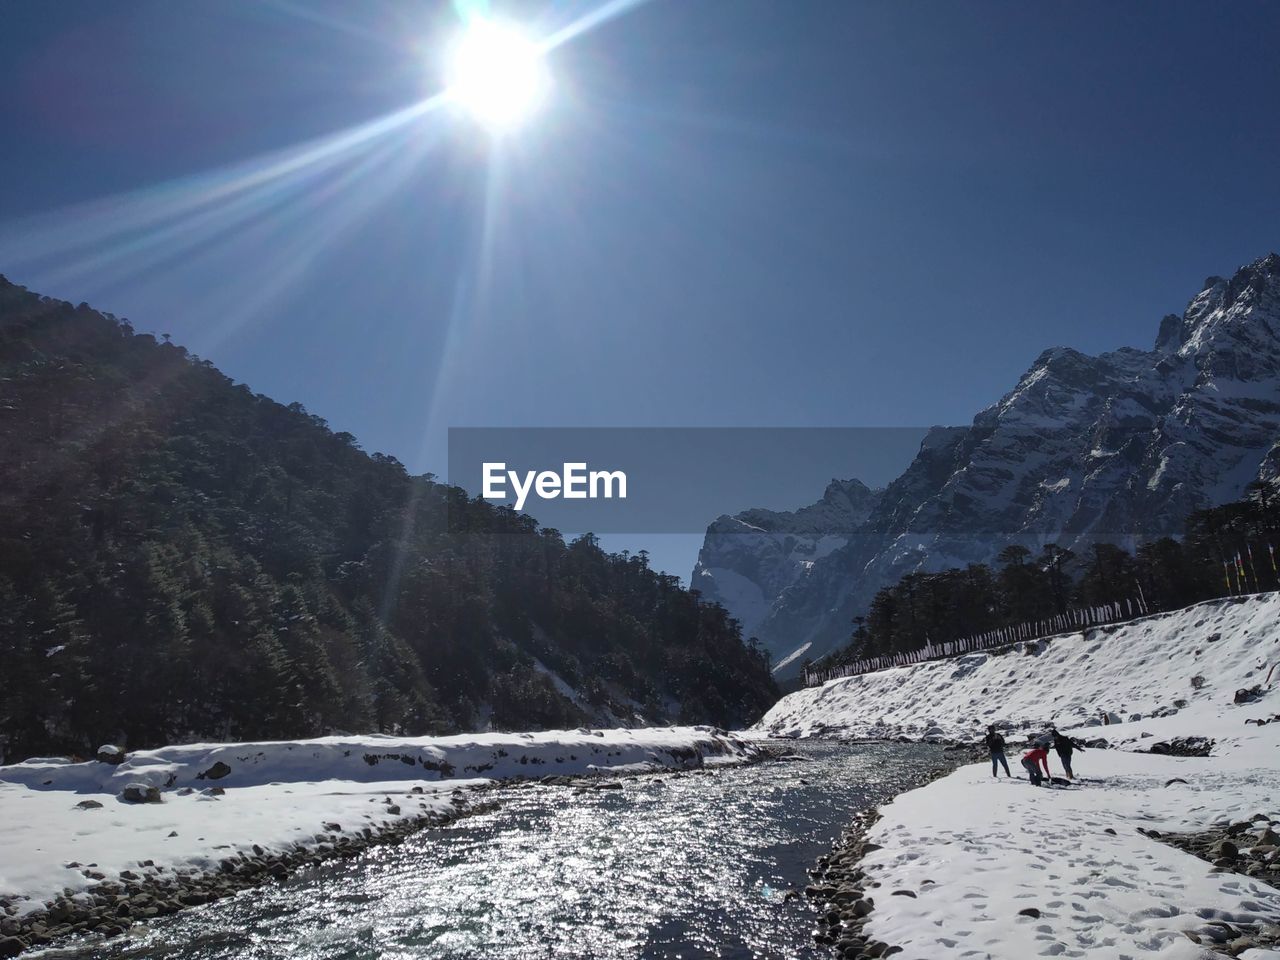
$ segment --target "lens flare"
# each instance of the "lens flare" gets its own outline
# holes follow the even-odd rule
[[[449,95],[482,125],[495,133],[510,130],[526,119],[544,100],[550,85],[550,78],[541,47],[512,26],[487,20],[474,20],[450,50],[446,68],[446,82]]]

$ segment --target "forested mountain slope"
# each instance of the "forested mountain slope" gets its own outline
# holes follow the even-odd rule
[[[571,726],[590,721],[749,723],[777,696],[764,658],[743,646],[736,623],[636,557],[604,554],[590,537],[566,544],[557,532],[426,477],[410,476],[394,458],[362,452],[352,435],[333,432],[299,405],[284,406],[229,380],[209,363],[92,309],[37,296],[0,278],[0,753],[8,761],[44,751],[83,751],[117,738],[136,748],[198,737],[231,740],[309,736],[336,730],[414,733]]]

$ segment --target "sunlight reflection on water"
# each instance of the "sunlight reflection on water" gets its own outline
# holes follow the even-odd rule
[[[287,881],[163,919],[119,941],[49,955],[82,958],[180,957],[201,960],[292,958],[299,960],[421,960],[427,958],[530,960],[581,958],[731,958],[828,956],[811,948],[812,913],[802,898],[787,900],[786,893],[806,885],[805,869],[824,852],[854,811],[886,800],[896,792],[908,767],[940,757],[937,747],[803,743],[792,746],[814,760],[627,780],[623,790],[597,791],[535,785],[511,789],[502,796],[499,809],[415,835],[399,846],[384,846]]]

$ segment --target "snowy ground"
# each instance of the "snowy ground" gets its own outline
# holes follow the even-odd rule
[[[150,859],[158,870],[215,867],[221,859],[257,845],[267,851],[279,851],[323,837],[327,824],[339,824],[345,832],[384,827],[426,813],[442,814],[466,805],[466,788],[498,778],[618,773],[743,761],[755,753],[750,743],[707,727],[593,731],[587,730],[406,739],[378,736],[330,737],[307,741],[246,744],[198,744],[135,752],[121,765],[47,759],[0,767],[0,897],[22,896],[21,909],[33,910],[66,888],[81,892],[101,881],[84,873],[87,867],[109,879]],[[118,797],[127,785],[136,783],[162,788],[162,803],[127,804]],[[95,801],[103,806],[81,810],[81,801]]]
[[[1081,957],[1115,960],[1125,957],[1198,958],[1206,955],[1182,931],[1203,931],[1209,919],[1236,922],[1280,921],[1280,891],[1258,880],[1229,872],[1214,873],[1209,863],[1137,833],[1137,828],[1190,832],[1219,822],[1247,820],[1259,812],[1280,820],[1280,724],[1243,727],[1244,718],[1280,710],[1280,704],[1239,709],[1215,723],[1199,723],[1196,730],[1228,744],[1224,757],[1178,758],[1094,749],[1075,756],[1076,784],[1066,788],[1035,789],[1024,779],[991,778],[989,764],[971,765],[887,805],[869,838],[883,847],[864,860],[870,878],[881,883],[868,934],[904,948],[903,959]],[[1160,737],[1180,735],[1163,720],[1137,726]],[[1042,912],[1039,919],[1018,915],[1030,906]],[[894,890],[911,890],[917,899],[891,895]],[[1016,753],[1010,764],[1021,775]],[[1050,767],[1062,773],[1055,754]]]
[[[782,698],[753,730],[777,737],[833,736],[852,737],[977,738],[987,723],[1001,721],[1022,728],[1054,721],[1062,728],[1100,722],[1100,710],[1124,720],[1161,711],[1186,711],[1194,716],[1230,701],[1236,689],[1263,682],[1269,669],[1280,661],[1280,593],[1209,602],[1164,615],[1018,645],[1006,653],[980,653],[831,681]]]
[[[1212,956],[1185,935],[1205,931],[1209,920],[1280,923],[1280,890],[1234,872],[1215,872],[1211,864],[1138,833],[1138,828],[1186,832],[1263,815],[1280,821],[1280,725],[1245,724],[1280,712],[1280,693],[1273,682],[1259,703],[1235,705],[1235,690],[1262,683],[1280,655],[1280,598],[1273,594],[1235,602],[1215,602],[1107,631],[1065,637],[1000,656],[978,655],[833,682],[786,697],[762,721],[756,731],[795,736],[978,736],[985,722],[1002,721],[1015,730],[1034,730],[1051,719],[1081,738],[1104,737],[1116,748],[1076,754],[1072,786],[1034,789],[1019,768],[1021,735],[1007,734],[1014,779],[992,779],[989,764],[970,765],[888,804],[868,838],[882,847],[864,860],[869,879],[880,884],[867,934],[904,948],[903,960],[1056,956],[1117,960],[1149,956],[1178,960]],[[1208,758],[1175,758],[1134,752],[1155,742],[1188,735],[1211,737],[1217,744]],[[1099,709],[1135,721],[1094,727]],[[1241,954],[1249,960],[1280,960],[1280,953],[1254,949]],[[1054,774],[1062,774],[1056,755],[1050,754]],[[1039,917],[1019,914],[1032,907]]]

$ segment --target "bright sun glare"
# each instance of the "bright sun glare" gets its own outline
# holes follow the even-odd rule
[[[511,26],[480,19],[469,25],[453,46],[447,63],[446,82],[450,96],[467,109],[478,122],[496,133],[511,129],[529,116],[543,99],[551,83],[542,52],[536,44]]]

